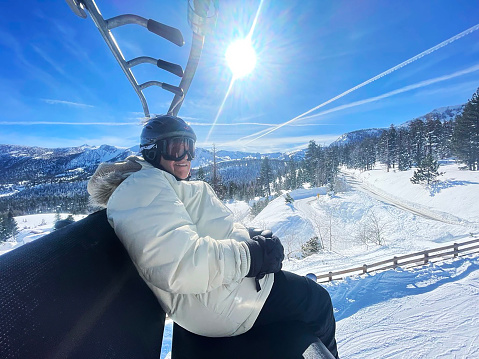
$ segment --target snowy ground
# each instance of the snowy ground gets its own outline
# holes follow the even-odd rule
[[[344,190],[331,197],[324,188],[317,188],[296,190],[290,193],[295,200],[292,204],[288,204],[280,197],[271,202],[249,225],[271,228],[282,240],[289,258],[284,264],[284,268],[302,274],[312,272],[318,274],[344,269],[426,249],[444,246],[450,243],[465,241],[476,237],[479,233],[479,173],[458,170],[457,165],[450,164],[440,167],[440,171],[445,172],[439,183],[432,187],[412,184],[409,180],[412,175],[412,170],[403,172],[386,171],[381,168],[367,172],[343,171]],[[301,260],[296,258],[300,253],[302,244],[315,235],[322,238],[325,251]],[[373,231],[380,233],[382,244],[364,240],[362,233]]]
[[[432,265],[409,271],[399,269],[333,283],[326,286],[332,297],[336,311],[338,348],[342,358],[479,358],[479,315],[477,310],[479,303],[479,256],[444,262],[439,265]]]
[[[275,199],[254,219],[248,218],[248,205],[241,202],[227,203],[237,219],[247,224],[270,229],[281,238],[288,256],[282,268],[301,274],[311,272],[319,274],[376,262],[390,257],[477,238],[479,233],[479,173],[460,171],[455,163],[447,163],[439,168],[444,174],[434,186],[413,185],[409,180],[413,172],[387,172],[381,168],[366,172],[343,171],[343,191],[331,197],[324,188],[312,188],[292,191],[291,195],[296,201],[287,205],[282,197]],[[341,358],[479,358],[479,256],[466,257],[407,270],[401,268],[324,284],[332,296],[337,318],[337,338]],[[51,230],[54,215],[36,215],[16,218],[21,230],[18,243],[0,244],[0,254],[34,239]],[[299,258],[301,245],[314,235],[323,239],[324,251],[303,259]],[[366,241],[361,234],[372,230],[373,222],[381,238],[381,244]],[[165,327],[165,339],[162,358],[166,356],[171,347],[171,323]]]
[[[50,233],[53,229],[56,215],[51,213],[44,213],[46,214],[41,214],[22,216],[15,217],[19,229],[19,233],[14,240],[2,243],[0,243],[0,255],[8,252],[20,246],[33,241],[45,235]],[[85,217],[84,215],[76,215],[72,217],[76,220],[79,220]],[[62,219],[66,219],[69,214],[61,213],[60,215]]]
[[[479,256],[475,255],[409,270],[396,269],[331,283],[324,285],[331,295],[336,312],[338,349],[342,359],[382,359],[386,358],[405,359],[420,359],[479,358],[479,314],[477,310],[479,303]],[[165,328],[164,339],[161,358],[169,358],[168,354],[171,349],[172,322],[168,322]]]

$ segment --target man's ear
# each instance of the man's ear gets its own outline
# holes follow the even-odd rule
[[[156,157],[157,154],[156,151],[151,151],[151,150],[147,152],[146,151],[146,156],[149,161],[154,161]]]

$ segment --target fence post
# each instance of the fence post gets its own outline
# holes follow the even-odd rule
[[[396,256],[394,256],[393,259],[393,268],[396,269],[398,264],[398,261]]]
[[[454,257],[457,257],[458,255],[458,244],[456,243],[454,243]]]
[[[429,258],[428,252],[425,252],[424,255],[424,264],[427,264],[428,262],[428,256]]]
[[[367,266],[368,268],[367,264],[364,264],[363,267],[363,274],[367,273]]]
[[[332,281],[332,274],[333,274],[330,270],[329,275],[329,281]]]

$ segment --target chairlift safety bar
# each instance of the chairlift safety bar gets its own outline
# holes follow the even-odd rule
[[[188,0],[188,21],[193,30],[193,38],[189,58],[185,70],[179,65],[159,59],[143,56],[126,61],[113,35],[110,30],[119,27],[129,24],[135,24],[146,28],[151,32],[179,46],[183,46],[184,42],[181,32],[177,29],[150,19],[146,19],[140,16],[129,14],[121,15],[105,20],[101,14],[94,0],[66,0],[67,4],[76,15],[82,18],[88,17],[85,10],[89,13],[96,26],[140,99],[146,119],[151,116],[147,101],[143,93],[143,89],[153,86],[159,86],[175,95],[167,114],[176,116],[188,90],[195,73],[203,47],[205,35],[213,30],[215,25],[218,9],[218,2],[214,0],[214,12],[213,16],[208,16],[208,10],[210,6],[210,0]],[[148,81],[142,84],[138,83],[131,70],[132,67],[144,63],[149,63],[178,76],[182,78],[179,87],[159,81]]]

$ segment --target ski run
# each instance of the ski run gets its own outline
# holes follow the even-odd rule
[[[303,275],[311,272],[321,274],[359,266],[410,253],[467,241],[479,237],[479,173],[459,170],[456,163],[444,161],[439,170],[444,173],[436,184],[430,186],[414,185],[409,181],[413,171],[386,171],[381,167],[365,172],[348,170],[342,172],[340,190],[332,196],[326,188],[306,188],[290,192],[293,202],[287,204],[284,197],[275,198],[255,219],[248,217],[248,204],[241,202],[226,203],[237,219],[247,225],[272,229],[282,240],[287,257],[283,264],[283,269]],[[414,268],[399,268],[357,276],[322,284],[330,292],[336,312],[338,345],[340,358],[479,358],[479,254],[473,254],[453,259],[449,259]],[[0,243],[0,255],[42,236],[52,230],[55,214],[39,214],[16,217],[20,232],[15,241]],[[302,244],[314,236],[321,240],[324,249],[305,258],[300,258]],[[165,326],[164,343],[161,358],[170,357],[172,322]],[[375,241],[363,234],[373,232],[377,234]]]

